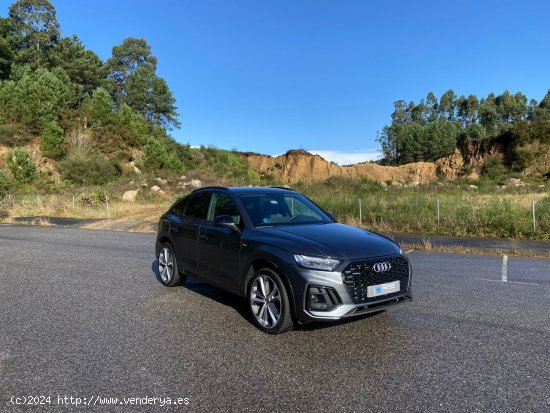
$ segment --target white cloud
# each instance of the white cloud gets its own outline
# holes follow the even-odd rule
[[[319,155],[328,161],[334,162],[339,165],[349,165],[374,160],[381,158],[381,153],[375,150],[355,151],[348,151],[350,152],[343,151],[321,150],[311,150],[310,153]]]

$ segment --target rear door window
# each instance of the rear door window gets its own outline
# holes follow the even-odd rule
[[[209,192],[202,191],[195,194],[193,194],[187,205],[185,209],[185,215],[191,217],[202,219],[206,219],[208,213],[211,195],[211,193]]]

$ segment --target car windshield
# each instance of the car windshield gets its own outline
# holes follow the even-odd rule
[[[319,208],[305,197],[294,193],[285,194],[277,193],[256,193],[252,194],[241,194],[239,197],[243,204],[248,215],[256,227],[280,225],[295,225],[328,223],[332,222],[328,216]]]

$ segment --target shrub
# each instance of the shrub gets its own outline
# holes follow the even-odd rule
[[[23,150],[19,149],[16,149],[9,152],[6,156],[6,163],[13,177],[17,182],[22,183],[30,183],[35,179],[36,175],[36,167],[29,154]]]
[[[60,163],[61,168],[64,178],[68,181],[74,184],[85,185],[100,185],[109,182],[119,174],[119,170],[109,160],[97,155],[84,156],[79,154],[72,154]]]
[[[7,193],[11,191],[14,186],[14,182],[11,178],[0,171],[0,197],[4,197]]]
[[[4,124],[0,126],[0,145],[3,145],[11,147],[22,146],[26,144],[31,140],[31,136],[24,126],[19,124]]]
[[[65,153],[65,145],[64,130],[58,125],[56,121],[52,121],[46,125],[42,132],[43,140],[41,148],[42,154],[48,157],[55,159],[59,159],[63,157]]]
[[[177,171],[182,169],[182,164],[175,153],[169,153],[167,148],[164,142],[153,138],[149,138],[144,148],[143,164],[146,169],[153,171],[164,170]]]
[[[486,161],[483,167],[483,176],[494,181],[499,179],[506,171],[501,159],[497,156],[490,156]]]

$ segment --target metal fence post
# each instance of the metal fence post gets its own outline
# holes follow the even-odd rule
[[[533,201],[533,231],[536,231],[537,227],[537,219],[535,213],[535,201]]]
[[[436,201],[437,211],[437,222],[439,225],[440,221],[440,202],[438,197]]]
[[[359,220],[361,224],[362,222],[362,201],[363,200],[359,199]]]

